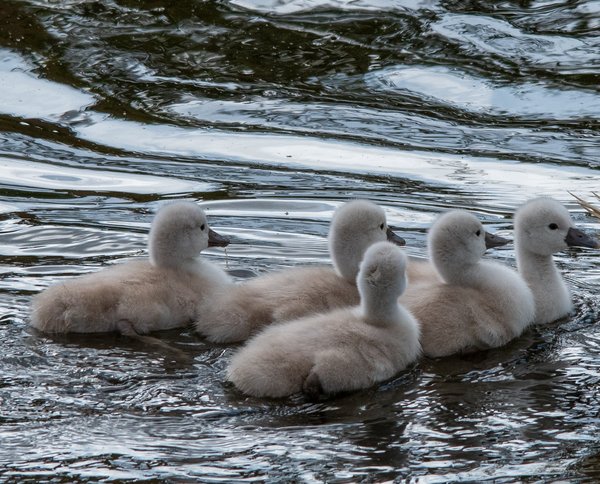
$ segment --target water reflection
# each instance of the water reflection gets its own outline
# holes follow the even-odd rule
[[[391,88],[401,90],[408,90],[411,94],[423,98],[426,102],[428,97],[433,98],[434,102],[453,105],[462,109],[484,112],[496,116],[518,116],[538,118],[553,118],[563,120],[594,117],[600,103],[600,99],[597,95],[581,90],[561,90],[540,84],[512,84],[508,86],[496,85],[468,75],[455,69],[436,67],[426,68],[404,67],[395,67],[379,70],[372,77],[381,83],[381,89]]]

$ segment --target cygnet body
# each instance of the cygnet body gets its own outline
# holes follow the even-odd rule
[[[358,307],[345,308],[268,327],[249,341],[232,359],[227,371],[227,378],[246,394],[262,397],[284,397],[304,390],[313,395],[319,393],[330,394],[361,389],[392,377],[417,359],[420,354],[419,327],[414,317],[396,301],[406,286],[405,269],[407,260],[399,248],[388,242],[380,242],[370,247],[365,254],[357,280],[361,303]]]
[[[523,279],[514,271],[500,264],[481,260],[486,248],[484,227],[475,216],[465,211],[455,210],[442,215],[432,226],[428,235],[428,249],[431,262],[438,275],[438,281],[426,278],[421,281],[409,281],[408,289],[399,300],[417,319],[421,326],[421,342],[425,356],[436,357],[500,346],[520,335],[525,328],[534,321],[535,307],[533,294]]]
[[[196,325],[196,330],[214,342],[233,342],[246,340],[264,326],[330,310],[336,308],[356,305],[360,302],[356,281],[359,265],[367,248],[377,242],[390,239],[401,245],[405,242],[388,229],[384,211],[374,203],[364,200],[355,200],[345,204],[336,211],[332,220],[328,240],[330,253],[333,260],[333,266],[315,266],[290,269],[256,278],[226,289],[202,305],[200,318]]]
[[[153,221],[149,236],[150,261],[129,261],[104,270],[59,283],[47,289],[35,297],[32,306],[32,325],[42,331],[55,332],[75,332],[84,333],[116,331],[122,322],[127,322],[138,334],[184,326],[197,319],[199,302],[217,289],[232,283],[229,276],[217,266],[197,258],[202,250],[211,245],[225,246],[228,242],[210,229],[202,209],[192,202],[175,202],[162,207]]]
[[[548,197],[542,197],[530,201],[520,207],[515,214],[515,245],[518,271],[534,293],[536,305],[536,323],[541,324],[548,323],[572,313],[572,301],[570,292],[553,260],[553,254],[572,246],[598,248],[599,244],[597,240],[583,233],[575,227],[568,211],[560,202]]]

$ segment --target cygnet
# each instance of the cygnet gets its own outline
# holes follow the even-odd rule
[[[154,218],[149,235],[149,261],[129,261],[104,270],[59,283],[45,290],[33,299],[31,322],[34,327],[46,332],[76,332],[80,333],[103,332],[118,330],[126,334],[133,332],[140,334],[184,326],[198,319],[198,304],[216,289],[231,284],[229,276],[220,268],[204,260],[197,259],[201,251],[210,246],[226,246],[228,241],[210,229],[202,209],[192,202],[175,202],[162,207]]]
[[[364,200],[355,200],[345,204],[336,211],[331,223],[328,239],[330,253],[333,260],[333,267],[323,265],[288,269],[256,278],[225,289],[219,294],[202,304],[200,318],[196,324],[197,331],[213,342],[233,342],[246,340],[264,326],[277,322],[287,321],[312,314],[320,313],[336,308],[357,305],[360,300],[356,284],[356,277],[365,251],[374,243],[387,239],[404,246],[404,240],[396,235],[388,228],[384,211],[374,203]]]
[[[360,306],[345,308],[268,327],[249,341],[232,359],[227,371],[227,378],[245,393],[259,397],[284,397],[304,390],[311,396],[356,390],[369,387],[376,383],[390,378],[416,360],[420,354],[419,327],[414,317],[396,301],[406,286],[405,270],[406,258],[399,248],[388,242],[380,242],[373,245],[366,251],[357,280],[360,297]]]
[[[586,235],[575,227],[568,211],[560,202],[548,197],[542,197],[527,202],[516,211],[514,220],[516,257],[518,270],[533,292],[536,304],[536,323],[541,324],[548,323],[565,316],[572,312],[571,294],[553,260],[553,254],[572,246],[600,248],[598,240]]]
[[[535,307],[533,294],[523,279],[514,271],[500,264],[481,260],[486,248],[486,232],[477,217],[463,210],[454,210],[444,214],[433,223],[428,234],[428,248],[430,260],[438,275],[438,280],[427,279],[409,283],[408,289],[399,300],[414,315],[421,325],[421,342],[425,356],[436,357],[500,346],[520,335],[525,328],[534,321]]]

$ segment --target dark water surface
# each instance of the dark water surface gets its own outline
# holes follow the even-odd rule
[[[333,209],[351,197],[366,197],[384,206],[391,225],[406,239],[409,255],[425,255],[425,230],[441,210],[461,207],[476,211],[489,230],[511,237],[513,209],[532,196],[546,194],[565,202],[579,225],[593,235],[600,226],[576,204],[567,189],[591,201],[591,190],[600,191],[600,1],[272,0],[199,1],[186,0],[0,1],[0,341],[0,481],[5,482],[127,482],[180,483],[291,482],[295,483],[596,482],[600,479],[600,265],[597,251],[570,250],[556,257],[575,294],[576,314],[546,327],[535,327],[504,348],[467,356],[423,361],[379,387],[314,403],[299,396],[281,400],[248,399],[223,381],[223,370],[235,347],[209,344],[190,330],[165,332],[161,339],[192,357],[188,360],[118,335],[44,335],[28,327],[30,297],[54,282],[146,253],[146,234],[157,207],[170,199],[192,199],[206,208],[212,227],[233,239],[227,251],[212,249],[205,254],[239,279],[290,266],[328,261],[326,236]],[[509,245],[486,256],[514,266],[514,249]]]

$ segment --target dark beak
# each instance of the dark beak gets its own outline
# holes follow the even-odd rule
[[[386,234],[387,236],[387,240],[392,243],[399,246],[404,246],[406,245],[406,241],[401,237],[396,234],[388,227],[387,230]]]
[[[568,231],[565,241],[568,246],[573,246],[593,248],[600,248],[600,242],[596,239],[584,233],[580,230],[573,227],[570,227]]]
[[[486,232],[485,233],[485,239],[486,249],[489,249],[497,247],[506,245],[510,242],[509,240],[504,238],[497,235]]]
[[[229,244],[229,240],[223,236],[222,236],[211,229],[209,229],[209,234],[208,247],[225,247]]]

